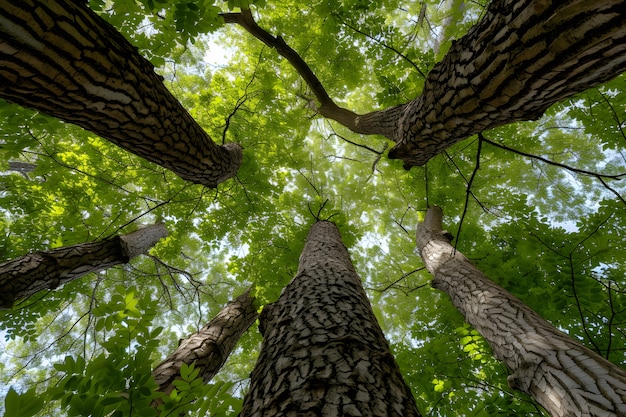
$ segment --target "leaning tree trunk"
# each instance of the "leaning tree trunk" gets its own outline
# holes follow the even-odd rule
[[[487,278],[450,244],[447,233],[442,230],[442,213],[439,207],[429,209],[424,222],[417,228],[417,246],[427,268],[434,276],[432,286],[446,292],[471,325],[482,334],[492,348],[496,357],[504,362],[512,372],[508,379],[509,385],[532,396],[554,417],[626,416],[626,372],[558,330],[530,309],[520,300]]]
[[[89,130],[127,150],[171,170],[184,179],[212,187],[235,175],[242,158],[241,146],[233,143],[218,147],[198,124],[166,88],[153,68],[121,34],[87,7],[86,2],[69,0],[25,1],[0,0],[0,97],[12,102],[36,109]]]
[[[159,387],[159,391],[169,395],[175,387],[173,382],[180,378],[180,370],[183,364],[189,365],[194,364],[195,369],[200,369],[200,373],[205,383],[209,382],[221,368],[236,345],[241,336],[252,324],[258,316],[257,309],[254,303],[254,299],[250,294],[250,288],[241,295],[229,303],[205,326],[198,332],[181,341],[176,351],[156,367],[152,373]],[[159,403],[155,403],[155,408]]]
[[[261,315],[261,330],[264,338],[259,359],[251,375],[250,391],[245,398],[240,417],[257,416],[419,416],[412,394],[404,382],[373,312],[336,227],[333,223],[322,221],[313,225],[301,256],[297,275],[283,291],[278,301],[265,307]]]
[[[422,94],[415,100],[404,105],[404,114],[399,118],[395,134],[391,139],[397,142],[389,154],[390,158],[403,160],[405,168],[426,163],[431,158],[453,144],[481,131],[517,121],[537,119],[551,105],[572,95],[609,80],[626,70],[626,7],[624,0],[589,1],[585,0],[493,0],[483,19],[465,36],[453,44],[444,58],[428,75]]]
[[[96,272],[119,264],[126,263],[134,257],[145,253],[161,239],[167,235],[167,230],[162,224],[155,224],[125,235],[117,236],[99,242],[78,244],[46,251],[32,253],[0,264],[0,309],[11,308],[15,300],[27,297],[40,290],[47,289],[54,289],[67,282],[78,278],[92,272]]]

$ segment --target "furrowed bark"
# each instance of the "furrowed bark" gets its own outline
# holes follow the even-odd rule
[[[169,395],[174,388],[173,381],[180,378],[180,369],[183,364],[194,364],[196,369],[200,369],[200,373],[205,383],[209,382],[221,368],[236,345],[241,336],[254,322],[258,316],[257,309],[254,303],[254,299],[250,294],[250,288],[241,295],[229,303],[205,326],[198,332],[181,341],[176,351],[156,367],[152,373],[156,382],[159,386],[158,390]],[[158,403],[153,404],[157,407]]]
[[[337,228],[333,223],[322,221],[313,225],[301,256],[297,275],[283,291],[278,301],[265,307],[261,315],[261,329],[264,339],[258,361],[251,375],[251,383],[240,416],[419,416],[412,394],[405,384],[376,319]]]
[[[153,68],[119,32],[89,9],[84,2],[67,0],[21,1],[0,0],[0,97],[8,101],[36,109],[89,130],[125,149],[174,172],[184,179],[212,187],[235,175],[242,158],[242,148],[234,142],[218,147],[167,89]]]
[[[28,254],[0,264],[0,309],[11,308],[16,300],[27,297],[43,289],[54,289],[66,283],[92,272],[96,272],[116,265],[126,263],[132,258],[145,253],[161,239],[167,235],[167,230],[161,223],[143,228],[129,234],[113,237],[100,242],[81,244]]]
[[[406,105],[394,139],[397,143],[389,153],[390,158],[403,160],[405,168],[426,163],[431,158],[455,143],[481,131],[517,121],[538,119],[549,106],[572,95],[612,79],[626,70],[626,5],[623,0],[588,1],[584,0],[496,0],[491,3],[485,16],[469,33],[454,44],[441,62],[437,64],[429,74],[421,96]]]
[[[496,357],[504,362],[511,371],[508,381],[510,386],[532,396],[554,417],[626,416],[626,371],[620,368],[561,332],[530,309],[520,300],[490,280],[470,263],[468,259],[452,247],[442,228],[442,213],[439,207],[429,209],[424,222],[417,227],[417,247],[426,266],[433,275],[432,286],[448,294],[454,304],[474,328],[480,332],[490,345]]]

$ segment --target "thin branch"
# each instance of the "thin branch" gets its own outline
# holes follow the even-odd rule
[[[384,292],[388,290],[395,285],[404,279],[413,274],[425,269],[425,267],[421,267],[407,273],[402,274],[402,276],[385,287],[381,289],[371,289],[378,292]],[[416,288],[419,288],[426,285],[430,285],[427,283]]]
[[[443,153],[454,168],[468,185],[469,181],[463,173],[459,166],[457,165],[452,156],[449,155],[447,151],[443,151]],[[478,199],[474,193],[470,190],[469,193],[474,200],[482,209],[484,211],[491,214],[492,212]]]
[[[457,227],[456,245],[459,242],[461,233],[462,225],[466,216],[469,203],[470,194],[473,195],[471,188],[477,173],[480,168],[480,160],[482,149],[482,145],[484,138],[481,131],[478,135],[478,144],[474,169],[467,184],[466,193],[463,211],[460,219],[458,229]]]
[[[617,112],[612,104],[605,94],[603,93],[598,89],[596,89],[604,101],[610,109],[611,111],[612,116],[616,123],[622,137],[622,138],[626,140],[626,134],[622,128],[624,121],[621,121]]]
[[[598,354],[602,354],[602,352],[598,345],[595,343],[594,339],[590,333],[588,328],[587,323],[585,316],[577,290],[575,276],[576,276],[573,261],[572,255],[574,251],[569,253],[568,261],[570,272],[570,278],[573,294],[580,317],[583,330],[587,338]]]
[[[601,174],[594,172],[572,167],[561,163],[556,162],[540,156],[531,154],[508,147],[483,137],[483,141],[493,146],[516,154],[522,156],[538,160],[547,164],[559,167],[575,173],[593,177],[600,179],[604,178],[608,179],[619,180],[626,176],[626,173],[612,175],[606,174]]]
[[[367,134],[380,134],[391,139],[395,138],[395,123],[388,123],[389,118],[402,112],[403,106],[394,106],[379,112],[376,111],[361,115],[340,106],[333,101],[319,79],[310,67],[298,53],[286,43],[282,36],[274,36],[258,25],[249,9],[243,9],[239,13],[222,13],[221,16],[226,24],[237,24],[268,46],[276,50],[278,54],[285,58],[302,78],[314,94],[320,105],[313,109],[324,117],[336,121],[356,133]]]
[[[366,145],[360,144],[350,140],[341,135],[340,135],[335,132],[334,132],[329,135],[330,136],[335,136],[350,144],[367,150],[376,154],[380,156],[384,153],[384,149],[383,151],[379,151]]]
[[[395,48],[396,47],[391,46],[369,34],[350,24],[343,19],[337,14],[333,14],[341,23],[356,32],[377,43],[387,49],[393,52],[399,56],[407,62],[419,73],[422,78],[426,79],[425,73],[409,58],[404,54]]]

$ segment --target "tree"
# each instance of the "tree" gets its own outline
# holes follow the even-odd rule
[[[34,252],[6,262],[0,263],[0,308],[11,308],[16,300],[28,297],[41,290],[46,289],[52,290],[68,282],[93,272],[97,272],[115,265],[126,263],[131,259],[145,253],[161,239],[167,236],[167,229],[161,224],[155,224],[124,235],[112,237],[99,242],[79,244],[40,252]]]
[[[305,238],[311,213],[329,209],[340,229],[389,346],[420,410],[432,416],[548,415],[532,398],[507,386],[507,370],[446,297],[428,287],[430,278],[414,253],[413,228],[424,209],[438,203],[459,225],[454,246],[471,255],[475,264],[552,324],[622,368],[626,348],[623,245],[626,232],[624,174],[624,75],[552,105],[538,121],[503,125],[453,145],[420,167],[405,172],[399,163],[382,159],[391,142],[378,134],[365,138],[350,131],[349,119],[391,121],[377,133],[393,134],[398,116],[408,104],[435,85],[426,77],[455,47],[488,10],[482,2],[323,0],[243,3],[234,0],[220,10],[205,1],[160,2],[89,1],[89,6],[117,30],[164,75],[163,83],[210,137],[240,144],[247,150],[235,180],[222,183],[214,190],[193,184],[88,132],[36,112],[0,101],[0,257],[8,260],[24,253],[92,241],[123,232],[136,222],[164,222],[171,233],[146,256],[68,284],[44,297],[33,296],[0,315],[0,327],[4,338],[0,371],[7,410],[46,400],[38,415],[88,414],[114,410],[119,414],[150,415],[157,385],[151,371],[175,348],[178,340],[198,331],[230,300],[252,285],[259,306],[274,302],[292,276]],[[228,362],[208,385],[192,365],[182,365],[172,404],[199,414],[236,415],[261,341],[256,331],[245,332]],[[336,105],[329,105],[289,59],[299,57]],[[250,15],[279,54],[241,30]],[[9,170],[11,161],[36,167],[26,176]],[[229,60],[214,60],[226,52]],[[223,25],[225,18],[239,25]]]
[[[492,348],[496,357],[504,362],[511,372],[508,381],[510,386],[532,395],[553,416],[591,416],[624,415],[626,411],[626,371],[613,364],[560,331],[543,319],[514,296],[488,279],[450,244],[450,236],[442,228],[442,213],[440,208],[434,207],[428,210],[423,223],[418,225],[416,238],[418,250],[426,266],[433,276],[432,286],[447,293],[468,322],[483,335]]]
[[[419,416],[412,394],[404,382],[377,321],[336,226],[329,221],[319,221],[312,226],[301,256],[297,274],[284,290],[277,302],[265,306],[261,315],[260,329],[265,338],[257,364],[251,375],[251,383],[240,416],[335,415],[357,416],[362,415]]]
[[[183,365],[192,365],[199,370],[203,382],[208,383],[221,368],[243,333],[247,330],[258,317],[258,313],[249,289],[231,302],[205,326],[198,332],[181,341],[179,347],[153,370],[152,374],[159,387],[159,391],[169,395],[175,387],[175,381],[180,378],[180,371]]]
[[[241,162],[241,147],[235,144],[216,145],[165,87],[151,64],[138,53],[119,32],[91,11],[84,2],[64,1],[42,3],[38,1],[14,3],[5,1],[0,4],[3,16],[0,29],[3,39],[0,45],[0,61],[3,65],[0,74],[0,97],[24,106],[32,107],[85,128],[132,152],[173,171],[185,179],[212,187],[234,175]]]
[[[259,27],[254,21],[250,10],[224,16],[226,22],[237,23],[287,59],[307,83],[319,103],[313,107],[323,116],[336,121],[358,133],[384,135],[397,143],[388,156],[403,160],[406,168],[424,163],[454,143],[485,130],[516,121],[538,119],[549,106],[576,93],[612,79],[626,70],[622,45],[625,40],[626,16],[620,11],[624,4],[618,0],[594,4],[582,4],[576,1],[548,3],[534,0],[520,1],[497,0],[490,3],[485,15],[459,42],[454,42],[444,59],[429,72],[422,93],[418,98],[400,106],[360,115],[340,107],[334,103],[319,80],[298,54],[280,37],[274,37]]]

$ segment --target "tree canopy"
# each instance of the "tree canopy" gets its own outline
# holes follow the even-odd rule
[[[430,276],[415,251],[415,227],[429,206],[442,206],[454,244],[486,274],[559,329],[619,366],[626,367],[626,237],[626,152],[626,96],[624,75],[551,105],[538,120],[512,123],[486,130],[457,143],[422,165],[408,170],[385,154],[395,145],[382,135],[360,135],[325,115],[318,96],[291,61],[227,17],[249,8],[257,26],[298,53],[335,104],[359,115],[392,107],[418,98],[430,71],[486,13],[487,1],[467,2],[461,0],[406,2],[391,0],[242,1],[214,2],[203,1],[119,0],[89,2],[89,7],[115,27],[161,74],[168,89],[216,143],[237,142],[243,147],[243,161],[235,177],[212,188],[190,182],[83,129],[30,109],[0,100],[0,263],[28,253],[101,240],[160,221],[169,232],[149,253],[121,266],[85,276],[53,291],[42,291],[0,313],[2,394],[6,416],[106,415],[115,409],[123,416],[151,409],[149,393],[157,388],[150,371],[176,349],[178,340],[198,331],[229,301],[251,286],[259,305],[274,301],[296,272],[307,231],[316,218],[331,218],[338,226],[396,360],[422,414],[436,416],[547,415],[532,399],[508,387],[507,371],[443,293],[429,287]],[[168,406],[172,413],[188,410],[193,415],[237,415],[261,341],[254,325],[243,337],[226,365],[209,384],[199,384],[194,368],[182,368],[183,379]]]

